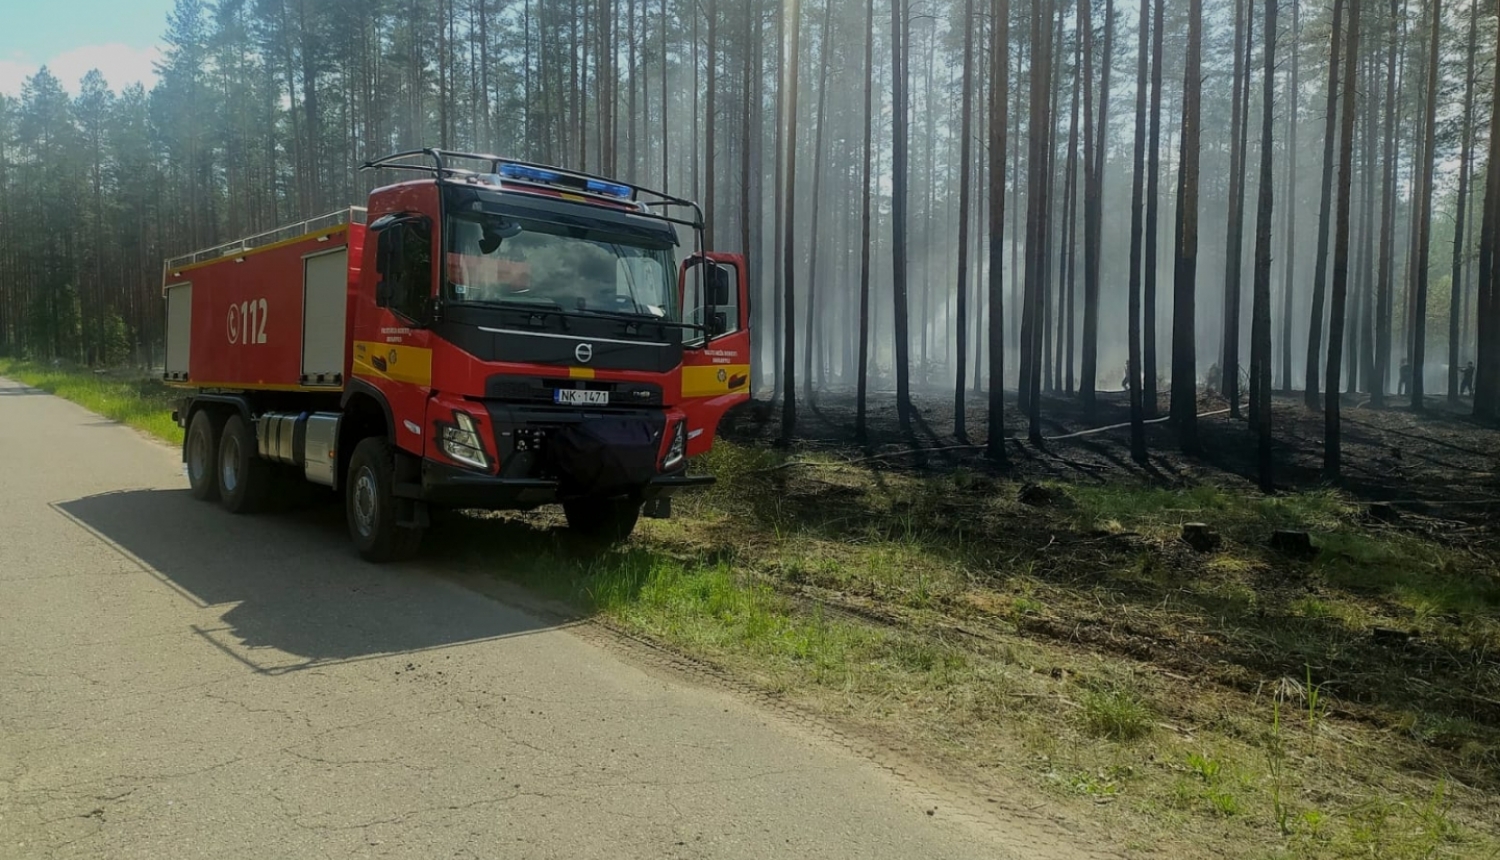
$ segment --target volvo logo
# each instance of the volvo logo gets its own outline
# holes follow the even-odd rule
[[[575,357],[579,363],[588,363],[593,358],[593,346],[588,343],[579,343],[575,349]]]

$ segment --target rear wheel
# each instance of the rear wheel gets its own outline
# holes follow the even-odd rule
[[[255,513],[263,508],[274,478],[270,463],[258,457],[254,434],[248,422],[240,414],[234,414],[225,422],[219,445],[218,460],[218,479],[220,500],[225,509],[236,514]]]
[[[351,458],[346,486],[346,517],[351,538],[361,556],[368,561],[378,563],[401,560],[413,557],[418,551],[423,532],[421,528],[398,526],[394,485],[395,451],[386,439],[371,436],[359,442]]]
[[[627,498],[606,499],[596,498],[587,498],[568,501],[563,503],[564,512],[570,529],[579,536],[593,542],[611,544],[623,542],[629,538],[639,519],[642,506],[640,501]]]
[[[210,501],[218,497],[219,489],[217,480],[219,423],[209,409],[201,409],[193,414],[184,441],[184,457],[191,495],[198,500]]]

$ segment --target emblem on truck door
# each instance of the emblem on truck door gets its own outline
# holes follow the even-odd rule
[[[588,343],[579,343],[575,349],[575,356],[579,363],[587,363],[593,358],[593,346]]]

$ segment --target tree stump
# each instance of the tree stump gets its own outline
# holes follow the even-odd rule
[[[1057,492],[1041,485],[1029,483],[1022,486],[1018,493],[1018,501],[1026,505],[1036,507],[1046,507],[1055,505],[1058,500]]]
[[[1370,630],[1371,638],[1375,643],[1391,647],[1400,647],[1409,644],[1415,633],[1409,631],[1377,626]]]
[[[1212,552],[1218,548],[1221,542],[1221,537],[1215,530],[1205,523],[1185,523],[1182,527],[1181,539],[1193,549],[1200,553]]]
[[[1310,536],[1307,532],[1288,530],[1278,530],[1273,533],[1270,542],[1271,549],[1290,556],[1304,558],[1310,558],[1318,554],[1318,548],[1312,544]]]

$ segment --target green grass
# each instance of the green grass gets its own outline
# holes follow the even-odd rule
[[[50,367],[35,363],[0,358],[0,375],[69,400],[103,416],[135,428],[172,444],[182,444],[182,431],[172,420],[173,394],[157,381],[140,376],[93,372],[66,366]]]
[[[1174,489],[1127,483],[1089,485],[1067,485],[1060,487],[1074,503],[1074,518],[1080,527],[1131,531],[1161,537],[1176,537],[1184,522],[1207,522],[1231,540],[1255,540],[1279,529],[1320,531],[1337,528],[1353,513],[1354,505],[1333,491],[1311,491],[1268,497],[1206,484],[1183,489]]]
[[[1088,691],[1083,698],[1082,720],[1085,729],[1089,734],[1114,741],[1125,742],[1138,740],[1147,736],[1152,730],[1154,719],[1150,708],[1135,694],[1127,690],[1110,689]]]

